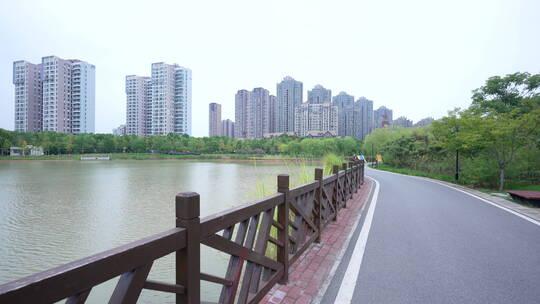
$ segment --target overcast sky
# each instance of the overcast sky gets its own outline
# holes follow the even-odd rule
[[[308,90],[318,83],[331,89],[334,96],[341,91],[374,100],[374,108],[384,105],[394,110],[394,118],[403,115],[415,121],[428,116],[439,118],[455,107],[468,107],[472,90],[480,86],[488,77],[521,71],[540,72],[540,0],[434,1],[313,1],[200,1],[44,1],[2,0],[0,11],[0,128],[14,130],[14,103],[12,77],[12,61],[23,59],[38,64],[43,56],[52,55],[83,60],[96,65],[96,133],[110,133],[113,128],[125,122],[125,74],[149,75],[151,62],[163,61],[189,67],[193,72],[193,136],[208,136],[208,103],[213,102],[222,103],[223,118],[234,118],[234,95],[238,89],[267,88],[274,95],[277,83],[287,74],[304,83],[304,100]]]

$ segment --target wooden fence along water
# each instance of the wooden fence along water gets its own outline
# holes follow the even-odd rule
[[[136,303],[143,288],[176,294],[176,303],[201,303],[200,281],[203,280],[223,285],[218,303],[257,303],[277,283],[286,283],[288,279],[288,269],[313,242],[318,242],[322,231],[329,222],[336,221],[338,211],[347,206],[347,202],[364,182],[364,164],[362,160],[343,164],[341,170],[334,165],[332,176],[323,177],[323,169],[315,169],[315,181],[290,189],[288,175],[279,175],[277,179],[277,194],[201,219],[199,217],[199,194],[191,192],[176,195],[176,228],[61,266],[5,284],[0,286],[0,303],[52,303],[65,299],[67,304],[84,303],[94,286],[116,277],[120,277],[108,303]],[[225,277],[220,277],[200,272],[200,247],[201,243],[230,255]],[[147,278],[154,261],[173,252],[176,256],[176,283],[152,281]],[[269,245],[276,249],[275,254],[266,254]]]

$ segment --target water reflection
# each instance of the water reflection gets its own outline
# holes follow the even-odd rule
[[[162,161],[44,162],[0,162],[0,284],[112,248],[174,227],[174,195],[183,191],[195,191],[201,195],[201,217],[227,209],[255,198],[255,182],[263,182],[268,189],[275,189],[276,176],[281,173],[290,173],[292,181],[300,177],[296,166],[282,163],[224,162],[207,161]],[[201,261],[202,271],[223,276],[228,257],[203,246]],[[150,274],[151,279],[174,281],[173,256],[169,256],[156,261]],[[115,284],[114,280],[93,290],[87,303],[104,303]],[[160,303],[173,302],[173,296],[158,292],[143,291],[141,303]],[[216,300],[220,286],[203,282],[204,297],[209,300]],[[314,164],[307,164],[307,169],[313,173]]]

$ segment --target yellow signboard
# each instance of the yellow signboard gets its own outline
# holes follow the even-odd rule
[[[377,162],[383,162],[383,160],[382,155],[378,154],[377,153],[376,158]]]

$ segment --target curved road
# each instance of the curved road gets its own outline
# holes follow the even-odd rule
[[[367,205],[341,262],[321,302],[326,303],[540,303],[540,223],[525,219],[474,197],[444,185],[413,177],[366,169],[367,176],[377,180],[380,190],[372,192],[374,199]]]

